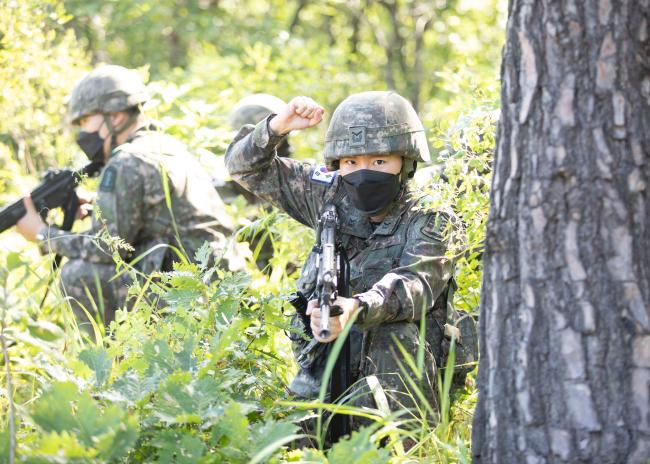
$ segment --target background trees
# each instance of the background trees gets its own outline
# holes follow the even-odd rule
[[[417,108],[439,93],[440,78],[435,73],[448,66],[457,67],[470,60],[474,73],[491,73],[498,61],[499,45],[502,39],[497,24],[500,13],[495,1],[475,2],[452,0],[325,1],[294,0],[289,2],[252,0],[238,1],[199,1],[177,0],[97,3],[65,0],[66,9],[75,16],[71,24],[96,61],[111,60],[132,66],[150,65],[154,78],[168,79],[171,68],[185,68],[192,63],[194,54],[209,44],[214,57],[229,55],[245,55],[248,47],[257,42],[270,45],[275,55],[288,48],[296,50],[305,46],[313,52],[312,59],[322,66],[335,66],[338,73],[370,73],[373,85],[395,89],[411,100]],[[342,59],[333,61],[327,50],[335,52]],[[289,61],[284,72],[294,73]]]

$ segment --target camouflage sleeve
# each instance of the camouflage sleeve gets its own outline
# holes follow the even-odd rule
[[[447,220],[443,214],[432,213],[425,215],[421,215],[412,222],[407,233],[407,241],[398,266],[385,275],[367,291],[355,296],[368,306],[360,312],[357,322],[363,329],[386,322],[413,321],[419,320],[423,310],[426,311],[432,307],[435,301],[445,289],[454,272],[453,260],[445,256],[448,239],[441,231],[447,229]]]
[[[133,159],[126,156],[124,159],[109,163],[103,170],[92,220],[92,226],[88,231],[76,233],[65,231],[53,226],[48,226],[41,231],[42,239],[38,242],[41,253],[56,253],[71,259],[77,258],[96,263],[113,263],[112,252],[106,242],[111,237],[117,237],[130,244],[134,242],[142,227],[143,184],[142,177]],[[120,254],[124,257],[128,251],[121,247]]]
[[[334,173],[323,173],[307,163],[302,163],[289,158],[277,157],[275,149],[284,138],[273,134],[268,125],[269,117],[255,126],[249,125],[243,127],[228,148],[226,156],[226,165],[231,177],[248,191],[282,209],[299,222],[310,227],[315,227],[324,199],[325,193],[333,183]]]

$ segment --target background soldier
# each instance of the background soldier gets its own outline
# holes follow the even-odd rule
[[[244,126],[248,125],[253,126],[272,114],[277,114],[286,107],[286,102],[270,94],[258,93],[242,98],[234,107],[229,118],[229,124],[233,131],[238,131]],[[264,230],[257,230],[257,234],[248,236],[244,235],[241,239],[249,241],[251,253],[257,250],[256,263],[259,269],[271,274],[271,259],[274,253],[273,242],[276,237],[275,234],[267,235]],[[259,198],[232,180],[214,178],[213,181],[220,195],[225,202],[233,201],[238,195],[242,195],[249,204],[262,204]],[[284,138],[276,149],[278,156],[290,157],[293,151],[288,139]],[[251,221],[259,217],[259,211],[255,210],[254,215],[247,216]],[[288,275],[297,268],[292,264],[287,271]],[[264,241],[260,247],[260,240]]]
[[[171,270],[173,256],[171,245],[192,259],[197,249],[205,242],[209,242],[215,253],[223,253],[232,227],[221,200],[211,184],[210,178],[181,142],[163,133],[141,113],[141,106],[148,98],[148,93],[137,72],[118,66],[108,65],[93,70],[77,83],[72,92],[69,105],[70,120],[81,128],[76,141],[90,160],[104,163],[95,200],[95,209],[90,230],[83,233],[70,233],[45,224],[36,211],[30,197],[25,198],[27,213],[17,224],[17,229],[26,239],[37,242],[42,253],[53,252],[68,258],[61,272],[61,283],[82,326],[89,331],[84,308],[88,311],[99,310],[106,324],[113,320],[115,311],[125,303],[129,278],[126,272],[115,278],[116,270],[111,250],[98,237],[103,234],[121,238],[132,247],[132,251],[120,250],[122,257],[133,263],[134,268],[145,274],[161,270]],[[80,202],[88,204],[93,198],[80,198]]]
[[[279,98],[269,94],[260,93],[247,96],[242,99],[236,104],[231,113],[229,120],[230,125],[233,130],[237,131],[243,126],[249,124],[255,125],[267,117],[271,114],[277,114],[286,107],[286,102]],[[284,138],[282,142],[276,148],[278,156],[285,157],[290,157],[292,150],[287,138]]]
[[[317,398],[325,361],[325,344],[334,341],[355,314],[357,318],[351,333],[353,360],[352,370],[361,394],[355,404],[377,407],[366,383],[367,376],[375,375],[387,394],[393,413],[403,407],[414,408],[412,389],[404,379],[398,362],[402,357],[395,340],[414,358],[418,350],[420,318],[426,314],[425,371],[421,379],[407,367],[408,374],[430,402],[435,405],[436,362],[440,362],[443,333],[454,269],[453,262],[445,256],[448,243],[445,232],[450,215],[446,212],[426,210],[423,196],[410,189],[408,183],[420,162],[428,161],[430,157],[423,127],[413,108],[405,99],[393,92],[366,92],[350,96],[341,103],[333,114],[326,137],[324,155],[326,166],[316,167],[277,156],[274,150],[289,132],[314,126],[322,120],[324,109],[307,97],[295,97],[277,116],[268,118],[256,126],[243,128],[227,151],[226,163],[232,177],[256,195],[271,202],[305,225],[316,229],[323,205],[333,202],[341,220],[340,231],[342,242],[350,262],[350,282],[353,298],[339,298],[338,303],[344,313],[330,319],[332,336],[315,344],[296,336],[293,350],[299,361],[299,372],[290,387],[295,394],[307,398]],[[297,290],[309,300],[308,313],[313,334],[319,334],[320,312],[314,291],[317,277],[316,256],[313,250],[303,267]],[[303,329],[300,317],[294,317],[293,324]]]
[[[267,117],[272,114],[276,114],[284,109],[287,103],[277,97],[269,94],[260,93],[247,96],[240,100],[233,108],[228,119],[228,123],[232,130],[236,133],[245,125],[255,125]],[[227,202],[233,201],[236,196],[241,195],[250,203],[258,203],[259,199],[253,194],[232,180],[226,179],[222,172],[217,172],[213,182],[222,199]],[[278,156],[290,157],[292,150],[286,137],[277,149]]]

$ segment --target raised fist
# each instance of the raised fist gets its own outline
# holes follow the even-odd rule
[[[303,96],[299,96],[292,99],[283,110],[270,121],[269,126],[276,134],[284,135],[294,130],[300,130],[312,127],[321,122],[325,110],[311,98]]]

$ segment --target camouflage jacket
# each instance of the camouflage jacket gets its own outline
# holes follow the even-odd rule
[[[160,246],[151,251],[153,246],[170,244],[184,251],[189,258],[193,258],[195,251],[207,240],[216,252],[222,251],[226,244],[226,237],[232,230],[230,219],[225,213],[223,203],[211,184],[211,179],[181,142],[161,132],[142,128],[135,132],[128,141],[114,150],[102,171],[90,230],[82,233],[72,233],[50,226],[42,231],[39,246],[42,253],[54,252],[71,259],[78,258],[97,263],[113,263],[112,253],[98,237],[102,233],[121,238],[134,248],[133,252],[120,251],[128,259],[135,259],[145,253],[136,266],[146,272],[160,270],[166,257],[170,257],[168,247]]]
[[[374,229],[369,219],[356,210],[345,193],[340,177],[334,173],[294,160],[275,156],[274,147],[283,139],[268,130],[268,119],[255,126],[244,126],[228,149],[225,161],[231,176],[247,189],[285,211],[298,222],[316,229],[323,204],[333,201],[339,212],[341,238],[350,262],[350,285],[353,295],[367,304],[367,309],[360,312],[356,325],[366,333],[374,331],[392,331],[398,323],[419,322],[423,309],[430,313],[436,301],[446,290],[453,275],[454,263],[445,256],[446,243],[442,235],[448,216],[418,207],[418,197],[408,190],[402,192],[381,224]],[[304,266],[297,287],[307,297],[312,299],[317,275],[316,256],[312,251]],[[445,308],[432,326],[438,335],[445,322]]]

